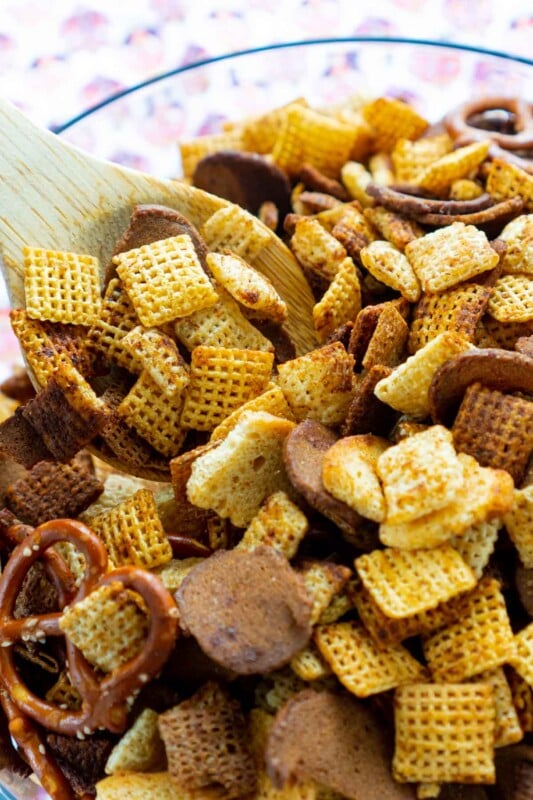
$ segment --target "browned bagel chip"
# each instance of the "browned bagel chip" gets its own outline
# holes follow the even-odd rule
[[[176,598],[183,626],[194,636],[205,653],[216,662],[239,674],[256,674],[273,670],[284,665],[307,644],[311,633],[311,616],[312,604],[301,577],[291,568],[286,558],[269,547],[261,546],[252,551],[219,551],[192,569],[179,588]]]
[[[415,797],[413,788],[393,782],[390,770],[392,743],[387,739],[386,728],[367,706],[351,696],[336,694],[330,691],[317,692],[310,689],[300,692],[290,699],[277,714],[269,735],[266,752],[267,771],[275,786],[281,788],[295,780],[311,779],[336,791],[353,800],[404,800]]]
[[[273,201],[280,213],[281,219],[289,210],[290,182],[285,172],[262,156],[254,153],[227,150],[208,155],[199,161],[193,174],[193,185],[204,190],[237,204],[255,214],[266,200]]]
[[[468,386],[476,382],[480,383],[484,386],[508,393],[520,392],[526,395],[533,395],[533,359],[522,353],[495,348],[481,348],[462,353],[446,361],[436,372],[430,385],[429,396],[431,416],[435,424],[450,425]]]

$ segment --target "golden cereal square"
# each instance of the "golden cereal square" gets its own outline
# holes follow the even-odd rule
[[[524,733],[529,733],[533,732],[533,685],[530,684],[511,667],[506,667],[505,672],[511,691],[514,705],[520,722],[520,725]]]
[[[308,104],[304,98],[299,98],[280,107],[276,107],[260,115],[245,119],[242,125],[242,137],[244,149],[250,151],[261,154],[269,154],[273,149],[276,139],[284,120],[291,109],[297,106],[307,106]]]
[[[425,137],[414,141],[402,138],[397,140],[391,153],[391,158],[395,173],[395,178],[398,183],[417,184],[420,176],[429,165],[451,151],[454,143],[448,133]]]
[[[407,244],[414,239],[424,235],[424,231],[416,221],[407,218],[400,214],[387,209],[383,206],[376,206],[365,209],[364,214],[365,219],[371,223],[381,235],[379,238],[386,240],[399,251],[403,252]]]
[[[388,242],[383,240],[375,240],[361,250],[360,256],[362,264],[374,278],[397,291],[409,301],[416,302],[420,296],[420,282],[409,260],[403,253]]]
[[[531,623],[521,630],[515,637],[516,651],[514,656],[509,662],[519,675],[533,688],[533,623]]]
[[[291,249],[303,268],[315,273],[328,281],[332,281],[347,255],[346,249],[318,220],[313,218],[303,217],[297,221],[290,243]]]
[[[197,311],[183,318],[176,321],[174,326],[176,337],[189,351],[200,345],[209,346],[256,350],[261,350],[270,352],[274,350],[272,343],[246,318],[240,309],[238,304],[222,287],[216,287],[219,297],[216,303],[208,308]]]
[[[187,483],[187,492],[189,500],[198,507],[215,511],[222,518],[229,518],[236,527],[247,527],[258,512],[265,499],[276,491],[281,490],[292,495],[292,488],[283,466],[283,444],[287,435],[295,426],[294,422],[274,416],[266,412],[249,412],[242,415],[238,422],[222,442],[196,459],[192,465],[190,478]]]
[[[441,425],[433,425],[423,432],[417,433],[388,448],[379,457],[377,463],[377,473],[382,482],[386,505],[386,521],[390,523],[404,522],[416,519],[430,512],[444,507],[453,500],[463,481],[463,465],[456,455],[451,432]]]
[[[437,195],[445,195],[451,186],[456,180],[467,177],[478,168],[487,157],[490,144],[490,139],[470,144],[456,149],[429,164],[418,177],[418,184],[427,191]]]
[[[429,388],[434,375],[438,368],[449,359],[472,348],[472,344],[462,337],[456,334],[448,332],[443,332],[432,339],[422,348],[393,370],[391,374],[378,382],[374,391],[377,398],[398,411],[415,419],[422,420],[429,416],[430,409],[429,400]]]
[[[506,242],[506,250],[501,260],[503,273],[520,273],[533,275],[533,214],[522,214],[508,223],[498,237]]]
[[[55,360],[49,356],[56,351],[43,321],[31,318],[25,309],[11,309],[10,314],[10,320],[12,329],[19,342],[29,367],[31,368],[40,387],[44,387],[53,374],[55,366]]]
[[[363,106],[362,114],[373,130],[373,150],[378,151],[390,151],[400,139],[414,140],[419,138],[428,127],[428,123],[415,109],[405,102],[394,98],[380,97]]]
[[[394,703],[395,717],[395,749],[393,761],[393,776],[399,782],[493,783],[495,779],[494,748],[495,711],[491,685],[485,683],[457,684],[427,684],[419,683],[400,687],[396,690]]]
[[[124,588],[123,584],[117,581],[94,590],[82,600],[70,606],[63,612],[59,623],[60,627],[90,663],[105,672],[110,672],[119,668],[139,652],[146,638],[148,630],[148,618],[142,598],[135,592]]]
[[[527,322],[533,320],[533,275],[524,273],[503,274],[496,282],[488,302],[488,313],[497,320],[504,323],[515,322]]]
[[[251,263],[271,240],[272,234],[258,219],[241,207],[231,204],[218,210],[207,219],[201,228],[201,233],[209,249],[216,252],[222,252],[229,250],[246,261]]]
[[[518,166],[510,163],[503,159],[497,158],[492,161],[487,174],[486,190],[496,201],[518,196],[522,198],[524,202],[524,209],[527,211],[533,211],[533,176]]]
[[[322,469],[322,477],[325,489],[335,497],[353,508],[364,517],[378,522],[384,519],[386,510],[382,487],[377,472],[377,460],[389,445],[388,441],[379,437],[368,434],[364,435],[342,437],[329,448],[324,457]]]
[[[391,548],[373,551],[355,559],[355,567],[362,582],[372,598],[384,614],[395,619],[410,617],[420,612],[429,610],[459,594],[473,588],[477,581],[472,571],[457,552],[449,546],[445,545],[427,550],[411,550],[407,551]]]
[[[450,538],[449,544],[456,549],[471,568],[478,579],[482,576],[484,570],[487,565],[495,547],[499,531],[502,525],[502,521],[498,518],[492,520],[479,523],[470,527],[462,534]]]
[[[101,304],[100,289],[100,269],[98,259],[89,255],[80,255],[75,253],[49,250],[37,247],[24,247],[24,281],[27,313],[32,318],[57,322],[90,325],[98,316]]]
[[[304,580],[305,587],[312,600],[311,623],[316,624],[330,605],[335,596],[342,591],[352,575],[350,568],[337,564],[331,561],[320,561],[308,560],[303,563],[299,571]]]
[[[169,773],[165,772],[128,772],[109,776],[99,780],[96,785],[97,795],[98,800],[176,800],[176,786]]]
[[[278,384],[282,390],[297,420],[301,421],[307,418],[311,418],[325,425],[337,425],[344,419],[354,392],[354,357],[348,353],[339,341],[323,346],[309,353],[278,365]]]
[[[298,677],[307,682],[319,680],[330,676],[332,673],[328,663],[324,660],[314,642],[310,642],[308,646],[291,659],[290,666]]]
[[[220,441],[225,438],[228,433],[237,423],[241,415],[247,411],[263,411],[273,415],[294,421],[294,416],[280,387],[273,382],[268,384],[265,391],[243,404],[220,422],[212,432],[210,438],[210,442]]]
[[[170,398],[184,390],[188,383],[189,378],[187,365],[179,352],[176,344],[168,335],[154,328],[148,329],[137,326],[126,334],[123,340],[124,346],[131,352],[132,356],[139,365],[141,370],[145,371],[158,386],[164,394]]]
[[[170,398],[153,379],[147,372],[143,372],[117,408],[117,414],[157,451],[168,458],[172,458],[180,452],[187,432],[181,424],[181,415],[183,404],[183,394],[178,391]]]
[[[319,342],[323,342],[340,326],[355,319],[361,308],[361,288],[356,268],[351,258],[346,258],[341,263],[333,280],[322,297],[314,306],[312,312],[313,320]]]
[[[262,544],[273,548],[290,559],[294,557],[301,541],[310,527],[307,518],[296,504],[292,502],[285,492],[278,491],[268,497],[252,520],[235,549],[251,551]]]
[[[150,569],[167,562],[172,558],[172,550],[158,515],[153,493],[147,489],[140,489],[130,497],[120,503],[115,507],[89,520],[90,527],[103,541],[111,561],[116,566],[133,565]]]
[[[456,620],[435,633],[425,640],[423,647],[425,657],[434,680],[441,683],[462,681],[475,676],[480,672],[492,669],[510,661],[517,652],[505,601],[499,582],[491,578],[482,578],[474,590],[464,597]]]
[[[315,630],[314,639],[319,651],[343,686],[358,697],[365,697],[389,690],[405,683],[414,683],[424,680],[426,673],[424,668],[402,645],[396,644],[383,649],[378,648],[370,635],[359,621],[347,621],[326,625],[319,625]]]
[[[517,550],[522,564],[528,569],[533,569],[533,484],[519,490],[515,490],[513,500],[513,506],[503,517],[503,522],[511,539]]]
[[[207,431],[211,431],[231,413],[248,401],[262,393],[270,382],[274,357],[272,353],[250,350],[203,346],[198,346],[192,352],[190,371],[190,382],[185,396],[181,418],[181,425],[186,428]]]
[[[426,292],[440,292],[494,268],[498,264],[499,255],[490,245],[485,233],[472,225],[466,225],[461,222],[453,222],[452,224],[434,231],[412,241],[405,247],[405,253],[421,283],[422,290]]]
[[[495,706],[495,729],[494,748],[504,747],[521,741],[524,735],[514,703],[510,686],[505,674],[503,667],[498,667],[491,670],[481,672],[471,680],[476,683],[483,682],[489,683],[492,687]]]
[[[241,131],[239,127],[232,131],[226,131],[198,136],[190,140],[183,140],[179,142],[179,148],[181,159],[184,178],[188,179],[192,179],[197,165],[201,160],[207,156],[222,150],[243,150]]]
[[[198,310],[214,305],[219,297],[201,266],[190,236],[185,234],[157,241],[114,256],[113,261],[117,267],[117,272],[124,285],[141,323],[147,328],[160,325],[188,315]]]
[[[105,772],[109,775],[118,774],[126,772],[149,772],[165,768],[165,757],[164,746],[158,730],[158,712],[146,707],[135,720],[133,724],[115,745],[109,756],[105,766]]]

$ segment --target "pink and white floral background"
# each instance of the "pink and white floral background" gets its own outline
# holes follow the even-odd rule
[[[533,12],[530,0],[336,0],[115,0],[89,0],[77,2],[73,0],[0,0],[0,96],[14,102],[37,124],[53,128],[120,90],[177,67],[217,55],[278,42],[340,36],[398,36],[475,45],[532,58]],[[8,374],[14,363],[19,363],[18,347],[10,331],[7,314],[8,300],[0,279],[0,380]],[[151,137],[169,137],[168,126],[153,127]],[[84,139],[86,149],[96,151],[98,142]],[[102,129],[98,133],[100,140],[112,132]]]

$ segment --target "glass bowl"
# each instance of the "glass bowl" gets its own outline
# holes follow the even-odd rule
[[[164,177],[179,177],[182,173],[177,141],[222,130],[224,122],[239,120],[301,97],[318,106],[334,103],[357,93],[365,97],[385,95],[407,99],[432,123],[458,103],[483,95],[519,96],[533,100],[533,60],[478,48],[438,42],[401,39],[354,37],[285,43],[226,55],[178,68],[114,95],[55,129],[61,138],[99,157]],[[48,794],[31,782],[0,770],[0,800],[46,800]],[[0,316],[0,370],[19,360],[17,344],[9,330],[6,310]]]

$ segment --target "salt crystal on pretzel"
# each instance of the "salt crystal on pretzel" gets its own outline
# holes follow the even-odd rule
[[[293,412],[298,420],[309,418],[320,422],[325,425],[335,425],[340,423],[344,417],[353,394],[354,385],[353,370],[353,356],[347,353],[342,345],[338,342],[325,345],[297,358],[279,365],[278,370],[278,384],[282,390]]]
[[[251,551],[262,544],[273,548],[284,555],[288,559],[292,559],[296,553],[299,545],[309,528],[309,524],[307,518],[296,504],[292,502],[285,492],[279,491],[267,497],[265,501],[246,529],[242,538],[234,549]]]
[[[282,450],[284,440],[296,423],[263,412],[248,412],[243,414],[235,426],[218,446],[202,455],[193,463],[190,477],[187,484],[187,492],[190,501],[201,508],[212,509],[222,517],[228,517],[237,526],[246,527],[251,521],[267,496],[278,490],[291,492],[291,485],[285,473]]]
[[[200,345],[192,351],[189,386],[185,395],[181,417],[181,425],[186,428],[207,431],[212,430],[230,414],[249,400],[261,394],[266,388],[270,380],[274,357],[272,353],[243,349],[204,346]]]
[[[201,233],[210,250],[217,252],[222,252],[226,250],[230,250],[251,264],[262,250],[270,241],[271,233],[261,224],[257,218],[245,210],[235,205],[228,205],[216,211],[206,220],[201,228]]]
[[[386,522],[392,524],[411,521],[444,507],[453,501],[455,495],[463,483],[463,466],[457,457],[453,444],[452,434],[443,426],[435,425],[422,432],[409,437],[398,444],[382,450],[376,462],[376,471],[382,482],[386,508]]]
[[[424,132],[428,126],[428,122],[416,112],[414,108],[404,102],[394,98],[380,97],[365,105],[361,110],[363,117],[371,126],[373,133],[373,151],[390,151],[399,139],[418,139]]]
[[[148,631],[148,622],[145,605],[138,594],[124,587],[122,583],[116,582],[95,589],[82,600],[65,609],[59,623],[61,629],[83,654],[89,662],[103,671],[109,673],[123,665],[138,653],[142,647]]]
[[[216,302],[218,296],[202,267],[190,236],[185,234],[136,248],[113,257],[117,270],[141,323],[146,327],[158,326],[212,305]]]
[[[413,141],[403,138],[397,140],[391,152],[391,157],[395,172],[396,181],[401,184],[408,184],[417,185],[421,174],[432,163],[450,152],[453,147],[453,141],[447,133],[424,137]]]
[[[132,772],[151,772],[161,770],[165,765],[165,751],[158,727],[159,714],[150,708],[146,708],[140,713],[131,726],[114,747],[107,760],[105,767],[106,774],[111,775]]]
[[[520,196],[524,202],[524,209],[527,211],[533,211],[533,176],[518,166],[500,158],[494,158],[489,166],[486,183],[486,190],[493,196],[495,200],[503,200],[512,197]]]
[[[533,320],[533,276],[525,273],[502,274],[495,284],[488,302],[488,313],[500,322],[528,322]]]
[[[411,683],[424,680],[427,670],[401,645],[396,644],[380,649],[375,645],[370,635],[359,621],[346,621],[327,625],[321,625],[314,631],[314,640],[320,652],[343,686],[358,697],[365,697],[389,690],[405,683]]]
[[[476,683],[487,682],[492,686],[495,709],[495,719],[494,748],[504,747],[513,744],[522,740],[524,733],[521,727],[517,712],[514,706],[511,690],[502,666],[493,669],[480,672],[471,680]]]
[[[361,308],[361,287],[356,268],[351,258],[347,257],[340,264],[334,278],[321,298],[313,307],[312,314],[318,340],[323,342],[341,325],[354,319],[357,315]]]
[[[393,763],[393,775],[396,780],[402,782],[446,782],[493,783],[495,779],[493,752],[495,710],[492,695],[492,687],[486,683],[456,684],[430,684],[418,683],[397,688],[395,695],[395,714],[396,742]]]
[[[477,581],[472,571],[457,552],[449,546],[444,545],[427,550],[411,550],[407,551],[391,548],[383,550],[376,550],[358,557],[355,561],[355,567],[365,587],[379,607],[387,616],[397,619],[413,616],[420,612],[429,610],[450,599],[455,595],[473,588]]]
[[[208,308],[197,311],[175,322],[174,328],[177,339],[191,351],[196,347],[202,345],[268,351],[273,351],[273,344],[244,316],[237,303],[230,295],[219,287],[218,291],[219,297],[216,303]]]
[[[322,478],[326,489],[335,497],[351,506],[361,515],[378,522],[384,519],[386,510],[384,497],[377,471],[378,458],[389,446],[388,440],[368,434],[359,436],[345,437],[338,440],[325,454],[322,470]]]
[[[424,293],[415,307],[410,327],[408,347],[410,355],[414,353],[438,335],[446,331],[458,334],[469,341],[474,342],[477,326],[486,308],[492,291],[490,287],[475,283],[465,283],[450,288],[438,293]]]
[[[169,772],[156,772],[150,773],[134,772],[121,774],[123,773],[103,778],[96,783],[96,800],[176,800],[176,788]]]
[[[27,475],[22,477],[7,488],[5,495],[6,505],[23,521],[35,527],[42,523],[54,518],[75,518],[102,494],[104,488],[101,482],[84,466],[74,461],[67,464],[58,464],[44,461],[35,465]]]
[[[512,541],[518,552],[522,564],[528,569],[533,568],[533,484],[521,489],[515,489],[512,508],[504,515],[502,520]]]
[[[459,604],[459,612],[456,620],[427,638],[423,644],[425,657],[434,680],[442,683],[449,682],[459,682],[475,676],[482,671],[492,669],[511,661],[517,652],[504,597],[499,582],[494,579],[486,577],[481,579],[474,591],[467,594]]]
[[[421,284],[422,290],[426,292],[439,292],[494,268],[498,264],[499,255],[490,245],[485,233],[472,225],[466,225],[462,222],[453,222],[452,224],[434,231],[412,241],[405,247],[405,253]]]
[[[145,371],[139,377],[128,393],[117,407],[116,413],[156,450],[164,456],[171,458],[178,454],[185,440],[186,432],[181,420],[184,399],[183,395],[179,389],[169,400],[169,396],[153,379],[149,373]]]
[[[460,178],[469,177],[487,157],[490,145],[490,139],[480,142],[476,142],[456,149],[429,164],[418,177],[418,183],[423,189],[436,195],[445,195],[452,183]]]
[[[520,630],[515,637],[516,652],[509,662],[519,675],[533,688],[533,623],[531,623]]]
[[[481,465],[507,471],[512,477],[516,484],[520,485],[533,449],[533,403],[518,395],[509,394],[484,386],[480,381],[469,385],[462,400],[452,428],[452,432],[456,449],[474,457]]]
[[[416,302],[420,296],[420,284],[418,278],[413,269],[410,262],[402,252],[398,250],[390,243],[383,240],[376,240],[361,250],[360,256],[363,266],[370,272],[373,277],[399,292],[403,297],[412,302]]]
[[[240,127],[232,131],[225,131],[197,136],[190,140],[180,140],[179,147],[184,178],[188,179],[192,178],[197,164],[207,155],[223,150],[240,150],[244,149]]]
[[[372,181],[372,176],[361,162],[351,160],[346,162],[341,169],[341,176],[342,182],[353,199],[356,200],[364,207],[372,206],[375,200],[366,192],[366,188]]]
[[[142,371],[146,371],[152,379],[169,398],[181,392],[187,386],[189,378],[186,364],[173,339],[161,331],[153,328],[147,330],[141,326],[137,326],[126,334],[123,340],[123,344],[130,352]]]
[[[98,259],[92,256],[44,249],[37,247],[24,247],[24,280],[26,299],[26,310],[31,318],[56,322],[89,325],[98,317],[101,302],[100,293],[100,271]]]
[[[378,382],[374,390],[378,399],[395,409],[416,419],[425,419],[429,414],[430,409],[429,400],[429,388],[434,374],[440,366],[454,356],[473,348],[473,345],[461,336],[445,331],[435,337],[402,364],[393,370],[391,374]]]
[[[533,274],[533,214],[522,214],[507,224],[501,232],[498,238],[503,239],[507,246],[506,250],[501,261],[503,273],[514,273]]]
[[[229,251],[221,253],[209,253],[206,259],[209,268],[215,280],[225,288],[239,303],[260,316],[282,323],[287,318],[287,307],[270,281],[263,275],[252,267],[242,258]]]
[[[115,566],[132,564],[149,569],[169,561],[172,557],[172,550],[162,527],[156,508],[153,493],[147,489],[139,489],[136,493],[112,509],[90,519],[90,526],[103,542],[111,560]]]
[[[345,247],[330,233],[325,229],[317,219],[305,217],[297,221],[294,232],[290,241],[291,250],[304,268],[316,273],[328,281],[332,281],[347,255]]]

